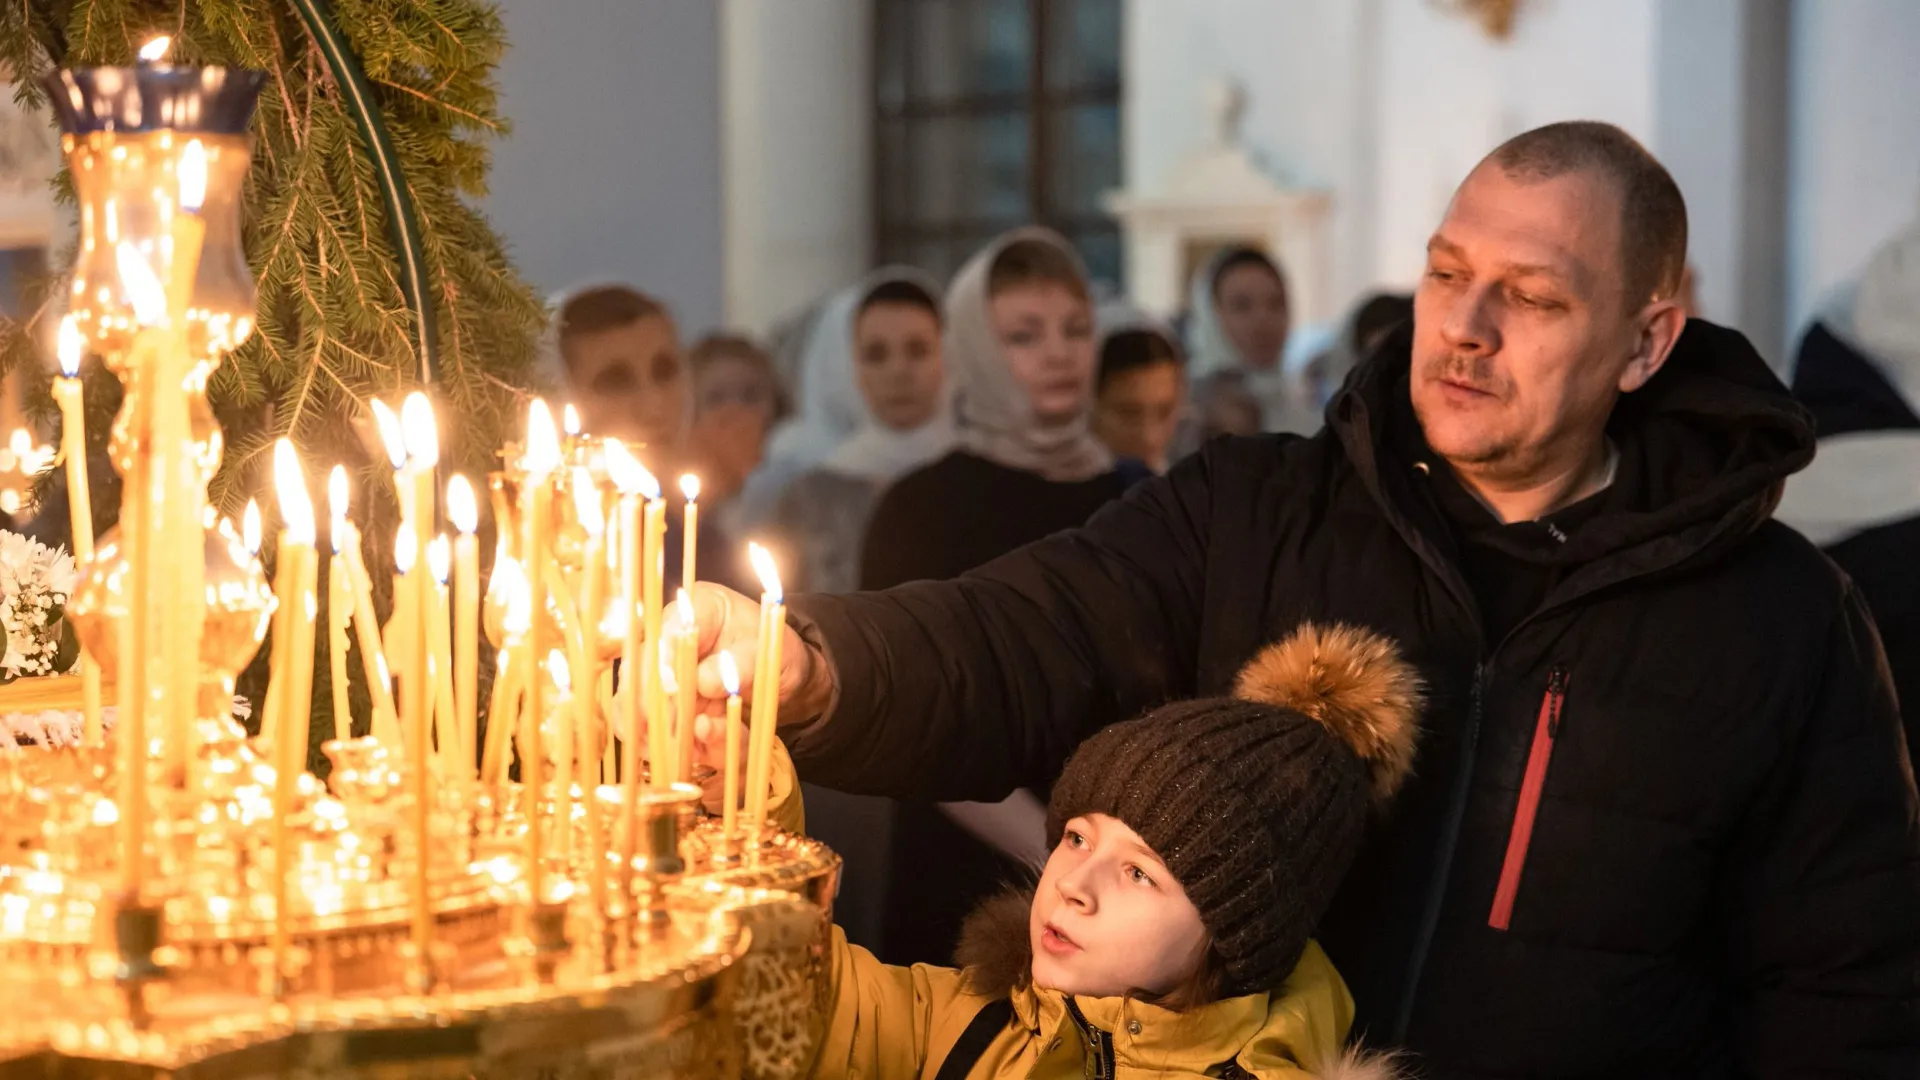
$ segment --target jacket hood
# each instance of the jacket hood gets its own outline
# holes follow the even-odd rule
[[[1578,575],[1595,585],[1672,566],[1748,536],[1771,516],[1786,478],[1811,461],[1815,445],[1813,419],[1790,395],[1742,334],[1702,320],[1690,320],[1663,369],[1640,390],[1619,398],[1607,429],[1620,448],[1622,477],[1637,493],[1633,504],[1610,512],[1576,536],[1567,558],[1592,565]],[[1390,510],[1399,509],[1407,488],[1384,463],[1393,460],[1385,440],[1395,409],[1405,409],[1411,360],[1411,327],[1401,327],[1368,358],[1329,407],[1329,426],[1368,487]]]
[[[1069,995],[1032,985],[1029,920],[1032,892],[1007,892],[985,902],[966,920],[956,956],[967,992],[989,998],[1010,997],[1017,1023],[1038,1039],[1081,1021],[1111,1036],[1118,1071],[1138,1070],[1159,1075],[1216,1075],[1214,1070],[1230,1061],[1255,1078],[1299,1078],[1302,1073],[1325,1080],[1390,1080],[1399,1075],[1393,1057],[1344,1046],[1354,1013],[1351,996],[1325,953],[1311,941],[1282,990],[1224,999],[1196,1009],[1174,1012],[1135,998],[1091,998]]]

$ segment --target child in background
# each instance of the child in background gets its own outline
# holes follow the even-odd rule
[[[1035,891],[988,901],[966,922],[958,968],[885,966],[834,929],[831,1011],[810,1075],[991,1080],[1016,1077],[1379,1078],[1392,1075],[1389,1061],[1344,1049],[1354,1010],[1343,981],[1310,936],[1355,855],[1373,802],[1389,797],[1410,770],[1423,694],[1420,680],[1390,642],[1358,629],[1307,625],[1245,666],[1233,697],[1182,701],[1104,730],[1078,748],[1053,792],[1048,821],[1054,845]],[[777,777],[773,794],[788,802],[796,785]]]
[[[575,404],[589,433],[617,437],[648,452],[648,461],[677,462],[682,453],[687,412],[688,385],[676,325],[663,303],[630,287],[618,284],[589,287],[571,294],[558,309],[554,334]]]
[[[1095,392],[1094,432],[1117,457],[1137,460],[1156,473],[1164,473],[1169,465],[1170,453],[1186,402],[1186,379],[1183,356],[1171,333],[1132,311],[1102,311],[1103,330]]]
[[[736,494],[763,458],[769,430],[790,411],[788,397],[775,374],[769,354],[751,339],[737,334],[717,333],[704,337],[693,346],[688,356],[692,377],[693,415],[689,438],[689,455],[692,469],[703,478],[703,499],[715,506]]]

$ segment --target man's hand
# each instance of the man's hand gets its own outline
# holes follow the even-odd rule
[[[722,649],[731,652],[740,672],[742,700],[750,705],[759,649],[760,604],[719,584],[697,583],[694,596],[698,638],[698,691],[701,699],[698,711],[706,716],[724,716],[726,698],[717,655]],[[792,628],[783,626],[784,642],[781,653],[779,722],[795,724],[816,718],[830,705],[835,687],[833,672],[825,657],[804,642]]]

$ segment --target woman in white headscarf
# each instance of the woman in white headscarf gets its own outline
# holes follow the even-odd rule
[[[882,497],[867,531],[860,586],[879,589],[911,580],[953,578],[1029,542],[1081,524],[1098,508],[1121,494],[1130,479],[1148,475],[1143,465],[1119,472],[1112,455],[1093,435],[1090,423],[1096,360],[1094,318],[1084,268],[1068,242],[1049,230],[1027,228],[1003,235],[968,261],[948,288],[944,356],[956,393],[957,449],[898,480]],[[1002,803],[896,807],[889,888],[880,952],[889,963],[936,962],[952,956],[962,919],[979,900],[1024,875],[1047,851],[1043,808],[1034,794],[1023,791]]]
[[[837,297],[822,316],[845,320],[845,326],[816,326],[816,335],[823,341],[844,342],[851,378],[859,393],[861,414],[856,430],[820,461],[788,483],[768,521],[768,529],[782,541],[793,569],[789,587],[800,591],[849,592],[859,588],[861,546],[875,505],[884,489],[902,475],[942,457],[953,447],[955,434],[943,354],[939,285],[922,273],[904,268],[887,268],[845,292],[850,304]]]
[[[1875,618],[1902,707],[1910,753],[1920,753],[1920,221],[1916,221],[1876,251],[1855,289],[1841,292],[1808,330],[1800,345],[1792,378],[1794,395],[1813,412],[1819,438],[1817,455],[1808,468],[1789,479],[1775,516],[1815,541],[1852,578]]]
[[[1216,391],[1251,395],[1261,409],[1261,431],[1312,434],[1322,426],[1324,405],[1335,387],[1323,385],[1317,373],[1305,365],[1295,367],[1287,362],[1287,347],[1293,324],[1286,279],[1273,259],[1253,248],[1236,246],[1223,249],[1194,275],[1189,294],[1188,353],[1192,393],[1197,412],[1206,412]]]

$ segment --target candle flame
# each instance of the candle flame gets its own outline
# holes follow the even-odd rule
[[[451,552],[449,539],[443,533],[430,541],[427,548],[427,559],[429,570],[439,584],[444,585],[449,581],[451,566]]]
[[[783,599],[783,592],[778,569],[769,550],[758,543],[749,543],[749,558],[753,568],[762,585],[765,602],[781,603]]]
[[[557,648],[550,651],[547,660],[550,673],[557,688],[564,694],[571,692],[571,676],[570,669],[563,651]]]
[[[472,535],[476,532],[478,523],[477,502],[471,485],[464,475],[456,474],[449,482],[447,492],[447,513],[450,520],[462,535]]]
[[[339,554],[348,529],[349,490],[347,477],[344,466],[336,464],[330,472],[328,483],[328,498],[330,513],[330,538],[334,553]]]
[[[411,526],[402,524],[397,530],[393,556],[396,570],[400,574],[405,575],[411,573],[417,558],[417,537]]]
[[[244,546],[251,555],[258,556],[262,541],[262,516],[257,500],[250,498],[243,513],[241,538]]]
[[[154,326],[166,321],[167,304],[164,286],[146,259],[132,243],[122,240],[116,247],[117,268],[130,305],[134,308],[135,318],[141,325]]]
[[[683,630],[691,632],[696,628],[696,613],[691,594],[685,588],[676,589],[676,615]]]
[[[550,408],[543,399],[535,398],[529,408],[527,439],[522,464],[532,480],[542,480],[561,465],[561,456],[558,437]]]
[[[146,63],[157,63],[165,59],[172,43],[171,35],[158,35],[150,39],[142,45],[137,54],[139,61]]]
[[[397,470],[405,466],[406,460],[406,451],[404,435],[399,419],[390,406],[378,398],[374,398],[369,405],[383,444],[393,468]]]
[[[701,484],[699,478],[692,474],[685,474],[680,477],[679,486],[686,501],[690,503],[696,502],[701,490]]]
[[[290,539],[297,543],[312,545],[316,536],[316,526],[313,506],[307,490],[303,472],[297,453],[292,442],[284,437],[276,441],[274,453],[275,484],[284,528]]]
[[[85,350],[84,336],[75,317],[70,314],[60,320],[57,336],[57,355],[63,375],[69,378],[77,378]]]
[[[400,417],[404,445],[409,464],[416,468],[431,469],[437,465],[439,457],[439,446],[436,421],[432,407],[425,394],[414,390],[403,401]]]
[[[562,429],[568,437],[576,437],[581,433],[582,429],[581,417],[575,405],[569,402],[563,406],[562,419]]]
[[[181,210],[190,213],[198,213],[205,199],[208,171],[207,156],[204,144],[198,138],[189,140],[183,150],[177,167],[178,199]]]
[[[572,476],[572,487],[576,516],[590,538],[599,539],[605,531],[605,516],[599,490],[590,473],[584,466],[575,466]]]
[[[623,495],[641,495],[650,500],[660,498],[660,488],[657,480],[632,454],[621,441],[615,438],[607,438],[606,443],[606,462],[608,471],[618,491]]]
[[[730,651],[721,650],[718,655],[718,660],[722,685],[726,692],[731,697],[738,696],[740,692],[740,673],[736,662]]]

